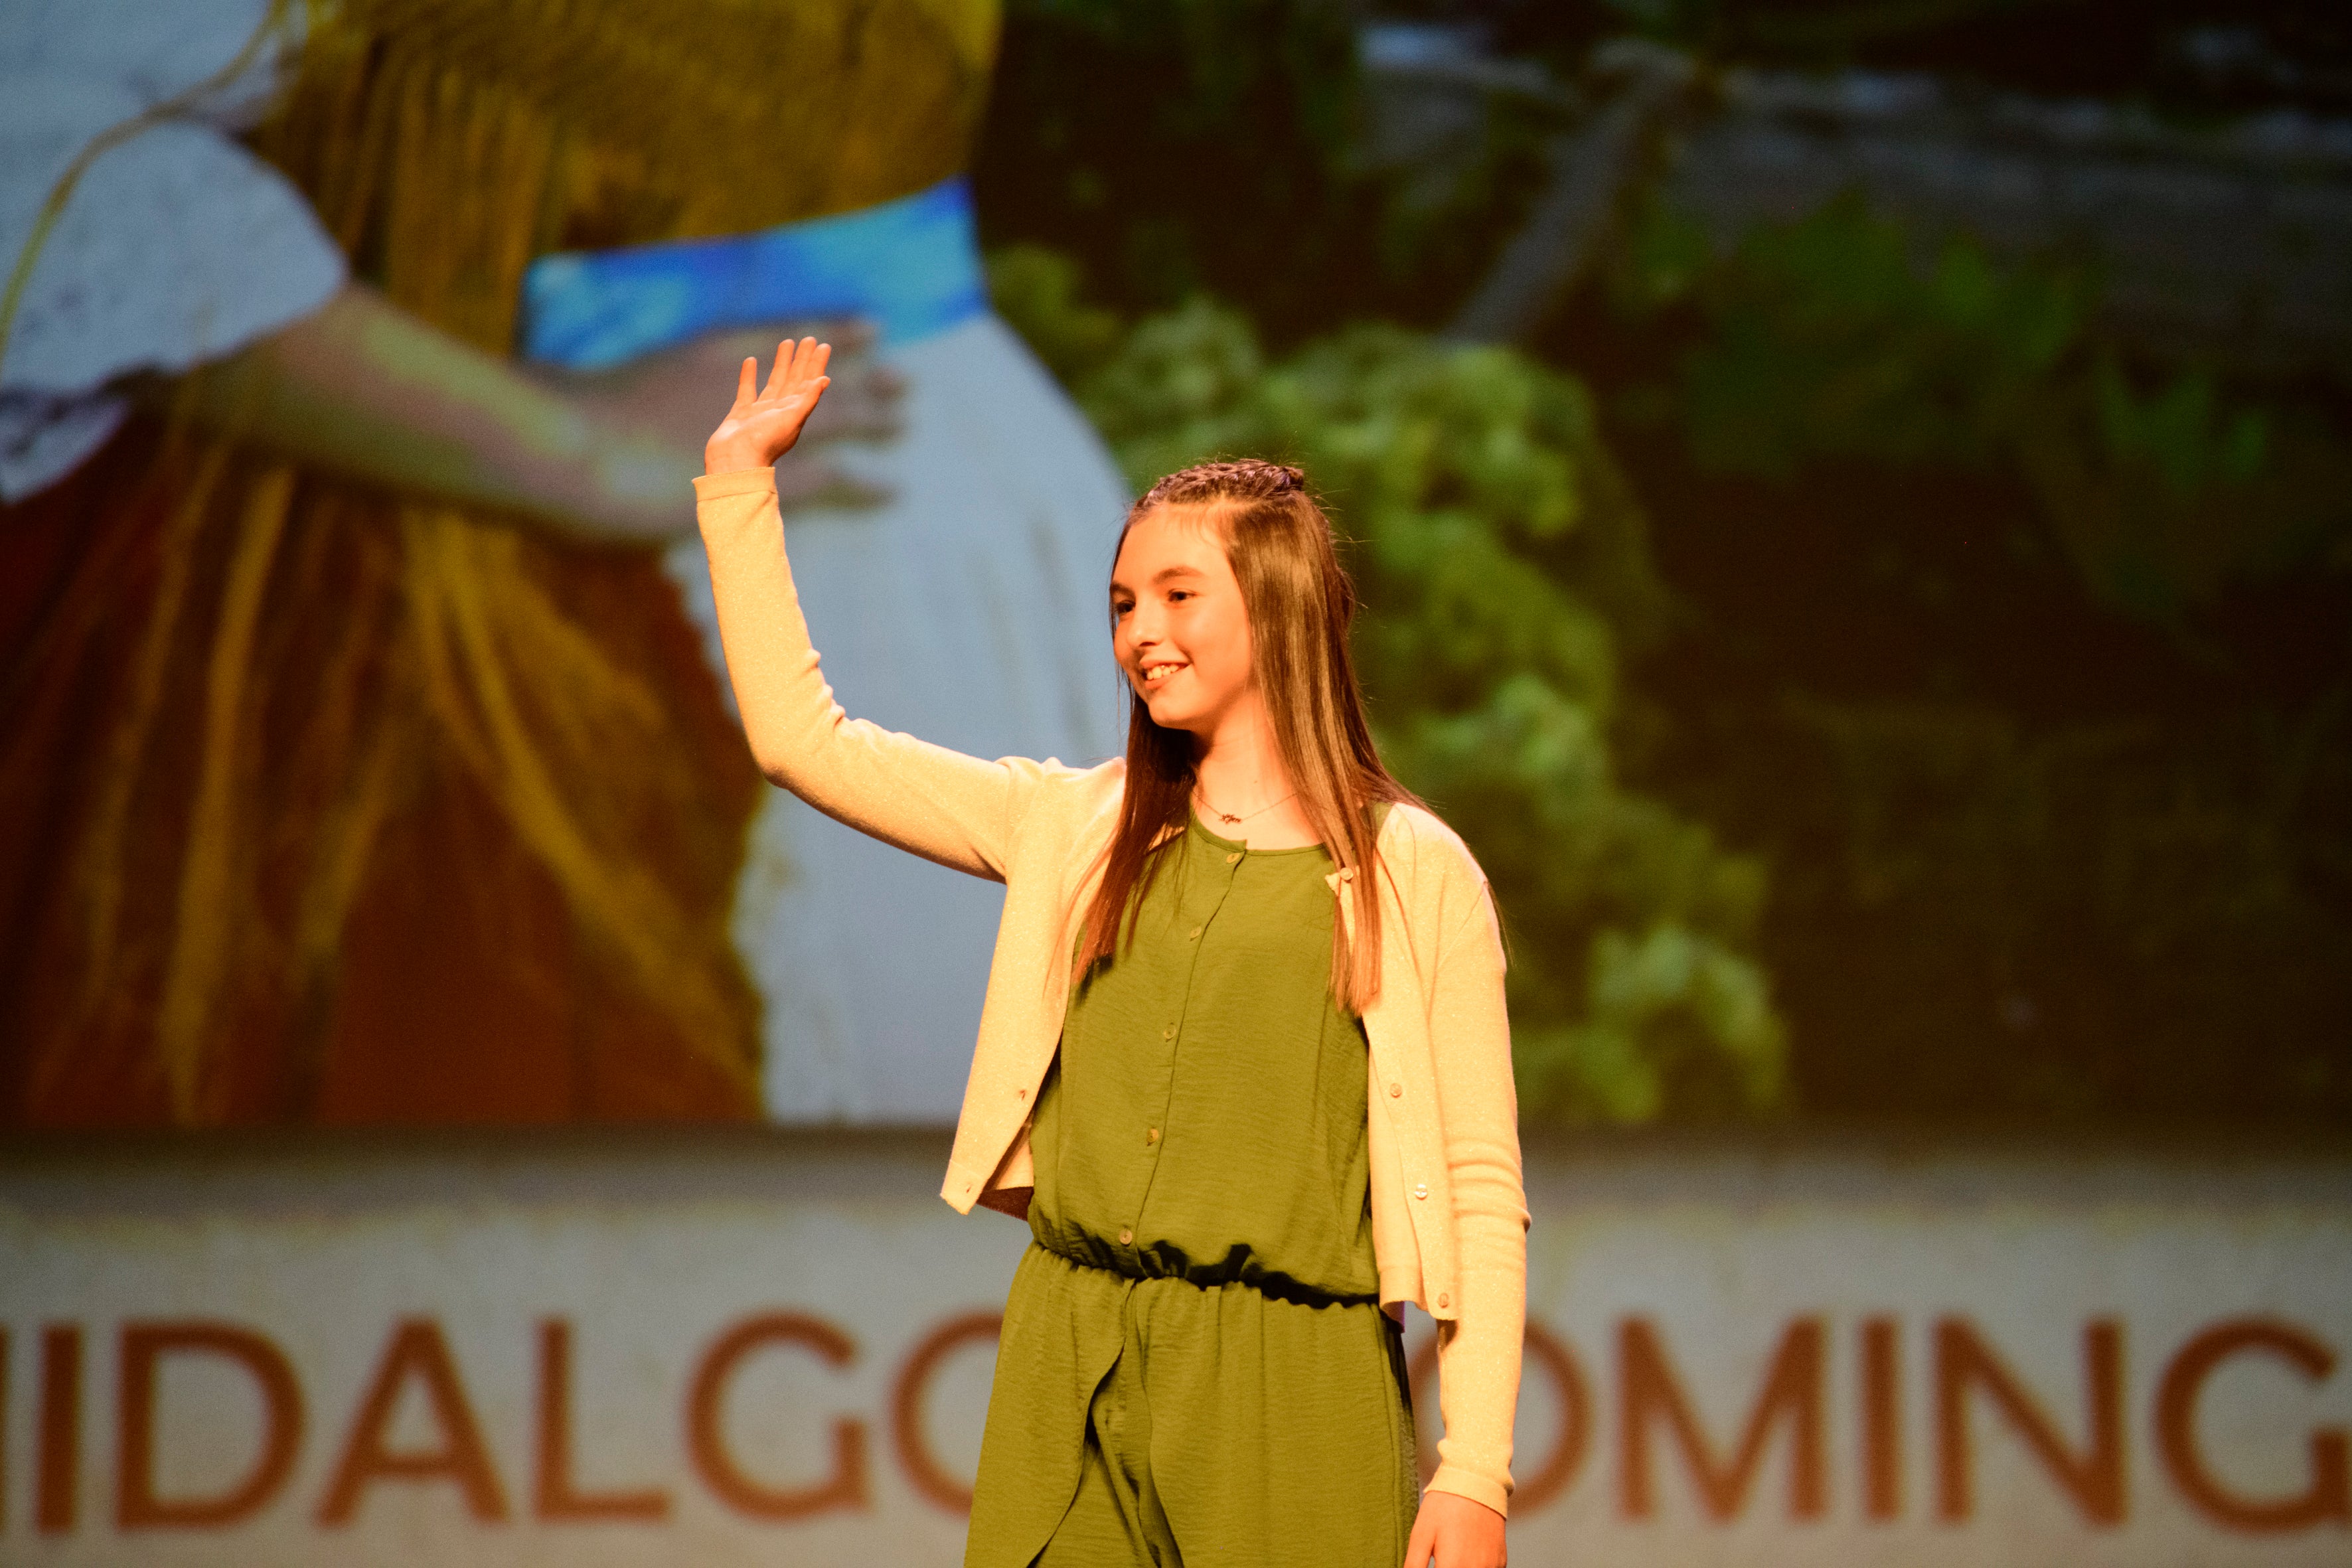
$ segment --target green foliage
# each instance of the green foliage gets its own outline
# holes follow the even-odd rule
[[[1773,899],[1759,943],[1799,1037],[1789,1067],[1811,1111],[1870,1117],[2340,1121],[2352,1099],[2347,843],[2352,756],[2343,616],[2352,550],[2352,456],[2340,394],[2314,382],[2266,384],[2127,353],[2106,339],[2094,279],[2043,261],[1997,262],[1965,239],[1928,247],[1847,202],[1789,227],[1753,231],[1725,256],[1696,227],[1653,209],[1629,233],[1615,284],[1638,346],[1615,363],[1668,366],[1672,382],[1618,390],[1611,407],[1651,426],[1623,444],[1673,533],[1675,585],[1698,606],[1685,637],[1645,673],[1670,717],[1639,778],[1769,858]]]
[[[2046,1121],[2102,1117],[2341,1119],[2352,1098],[2343,1045],[2347,802],[2352,802],[2352,761],[2342,688],[2298,712],[2255,709],[2164,725],[2119,718],[2035,729],[1985,703],[1804,701],[1793,715],[1835,775],[1834,788],[1815,796],[1842,805],[1838,850],[1790,866],[1775,889],[1794,925],[1774,946],[1774,959],[1808,999],[1810,1067],[1844,1102],[1933,1114],[1961,1106]],[[1809,765],[1795,747],[1776,772],[1785,783]],[[1900,1058],[1888,1058],[1886,1035],[1905,1042]]]
[[[1116,311],[1081,300],[1079,267],[1068,255],[1036,244],[1013,244],[992,250],[986,257],[986,278],[995,311],[1020,333],[1053,374],[1066,384],[1074,384],[1100,367],[1117,348],[1124,328]]]
[[[2032,414],[2054,366],[2080,335],[2085,290],[2071,277],[1999,273],[1974,247],[1952,244],[1924,268],[1916,264],[1902,230],[1847,204],[1789,227],[1755,230],[1729,266],[1710,268],[1694,255],[1688,228],[1664,212],[1652,218],[1640,257],[1664,264],[1641,279],[1645,298],[1659,302],[1695,293],[1711,332],[1684,365],[1685,416],[1694,456],[1710,466],[1779,476],[1819,456],[1865,456],[1885,462],[1980,461],[2000,449]]]
[[[1277,456],[1305,467],[1352,537],[1351,563],[1367,603],[1357,647],[1384,756],[1468,838],[1493,879],[1513,945],[1512,999],[1523,1109],[1532,1118],[1570,1121],[1756,1114],[1781,1103],[1783,1033],[1748,942],[1765,888],[1759,865],[1719,848],[1706,830],[1615,781],[1611,742],[1621,645],[1657,635],[1669,605],[1649,561],[1642,515],[1596,435],[1590,400],[1580,384],[1508,351],[1449,347],[1394,327],[1354,326],[1270,363],[1241,316],[1201,299],[1140,321],[1079,394],[1137,485],[1213,455]],[[1063,328],[1032,321],[1024,329],[1056,342]]]
[[[1825,458],[1896,467],[1937,465],[2016,476],[2033,492],[2050,537],[2103,602],[2152,620],[2168,621],[2227,586],[2312,559],[2352,533],[2352,449],[2320,420],[2247,401],[2197,367],[2137,377],[2093,332],[2094,291],[2083,276],[2042,266],[1998,266],[1973,242],[1956,237],[1924,258],[1905,231],[1849,199],[1790,226],[1753,230],[1731,257],[1717,261],[1690,226],[1662,207],[1649,211],[1626,248],[1619,296],[1640,310],[1686,305],[1704,322],[1704,337],[1681,363],[1677,408],[1693,458],[1715,469],[1784,479]]]

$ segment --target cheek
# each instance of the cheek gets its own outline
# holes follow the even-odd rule
[[[1205,640],[1207,657],[1198,661],[1207,667],[1214,684],[1221,689],[1245,687],[1251,676],[1251,649],[1246,622],[1239,614],[1222,619]]]

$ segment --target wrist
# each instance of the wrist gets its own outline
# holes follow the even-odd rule
[[[765,468],[773,468],[773,462],[757,449],[730,443],[715,442],[706,446],[704,452],[705,476]]]

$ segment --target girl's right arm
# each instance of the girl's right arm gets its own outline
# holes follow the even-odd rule
[[[823,678],[793,585],[773,483],[772,464],[791,446],[828,384],[826,346],[805,339],[780,345],[774,370],[763,390],[753,361],[743,362],[735,404],[705,448],[706,474],[695,481],[699,527],[708,550],[726,662],[752,754],[765,776],[839,821],[950,868],[1002,881],[1012,829],[1048,769],[1023,760],[985,762],[846,717]]]

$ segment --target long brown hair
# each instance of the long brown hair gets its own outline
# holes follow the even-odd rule
[[[1201,464],[1163,478],[1129,509],[1118,542],[1146,516],[1162,505],[1202,506],[1219,532],[1242,595],[1253,642],[1253,679],[1263,695],[1280,755],[1301,808],[1343,873],[1342,895],[1352,889],[1355,936],[1351,942],[1344,920],[1334,919],[1330,991],[1344,1007],[1360,1015],[1379,991],[1381,935],[1375,882],[1379,870],[1374,808],[1380,802],[1419,804],[1385,769],[1376,751],[1353,669],[1348,634],[1359,602],[1352,583],[1338,558],[1331,524],[1297,468],[1263,460]],[[1123,912],[1131,943],[1136,915],[1159,866],[1152,851],[1169,833],[1185,827],[1197,774],[1191,734],[1158,725],[1130,684],[1125,793],[1119,822],[1108,850],[1102,880],[1087,910],[1077,963],[1079,973],[1118,949]]]

